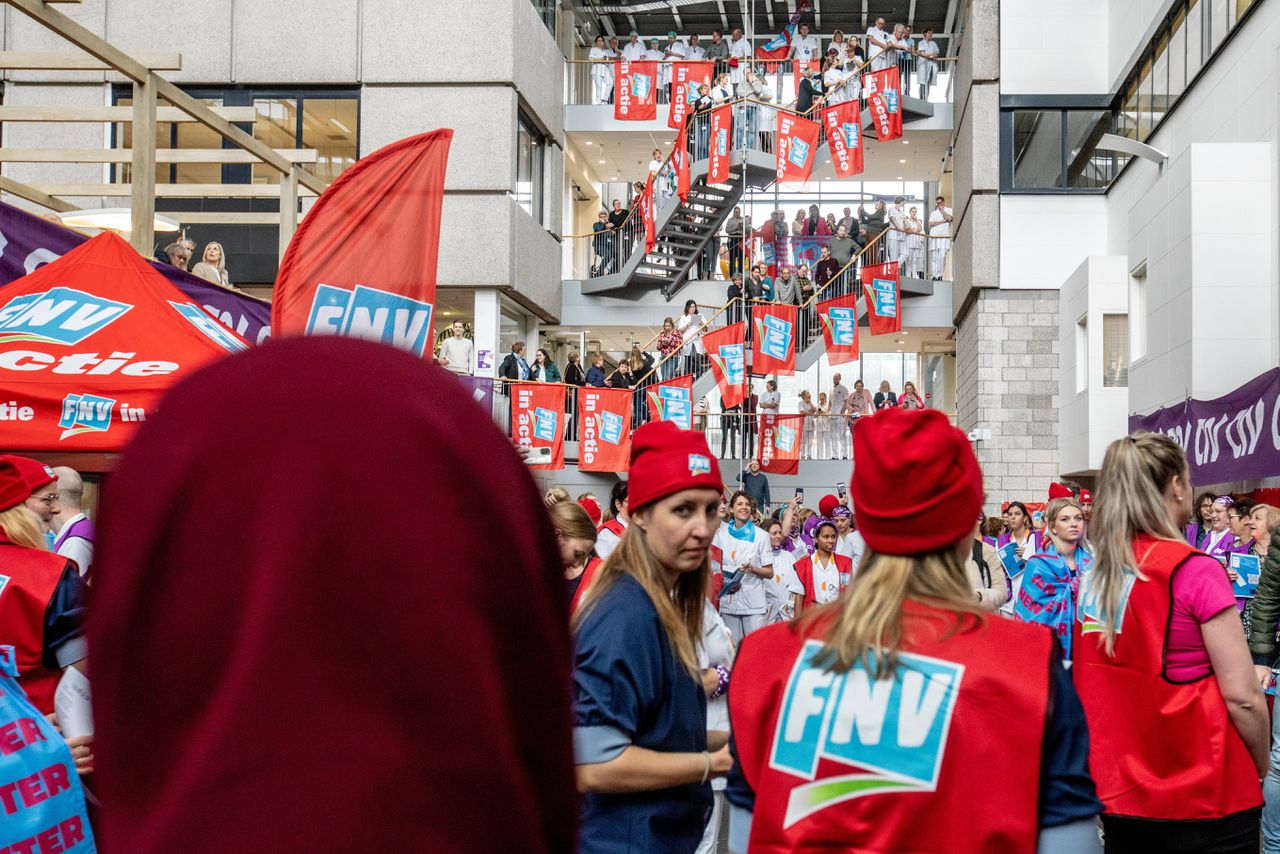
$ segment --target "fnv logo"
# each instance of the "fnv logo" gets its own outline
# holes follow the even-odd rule
[[[871,284],[876,314],[881,317],[897,317],[898,311],[896,281],[888,279],[874,278]]]
[[[599,413],[600,425],[600,440],[615,445],[621,444],[623,417],[613,412],[604,411]]]
[[[534,410],[534,427],[533,434],[536,439],[550,442],[554,442],[556,438],[556,429],[558,420],[557,413],[552,410],[536,406]]]
[[[636,73],[632,75],[633,84],[632,88],[635,97],[641,100],[647,100],[652,88],[652,76],[647,74]]]
[[[433,304],[359,284],[352,290],[321,284],[316,289],[306,328],[307,335],[330,334],[387,344],[423,357],[429,337]]]
[[[780,360],[785,360],[791,347],[792,323],[773,315],[768,315],[757,319],[757,333],[760,337],[760,352],[765,355]]]
[[[738,385],[745,382],[745,351],[744,344],[722,344],[718,349],[718,357],[727,385]]]
[[[239,339],[213,317],[200,307],[192,303],[181,303],[170,301],[171,306],[202,333],[228,352],[235,352],[247,349],[248,345]]]
[[[656,390],[655,407],[657,419],[673,422],[681,429],[689,430],[692,426],[692,412],[691,395],[689,389],[679,386],[659,386]]]
[[[859,148],[861,129],[857,123],[843,123],[842,127],[844,133],[846,144],[849,149]]]
[[[111,428],[117,404],[116,399],[87,394],[69,394],[64,398],[58,427],[62,429],[60,441],[85,432],[106,432]],[[120,421],[125,422],[140,422],[146,420],[146,413],[144,409],[120,403]]]
[[[854,336],[856,321],[856,309],[848,307],[831,307],[823,317],[828,327],[833,345],[853,346]]]
[[[102,298],[75,289],[59,287],[46,292],[16,297],[0,308],[0,342],[21,341],[32,341],[52,344],[75,345],[98,332],[132,309],[132,305]]]
[[[691,475],[695,476],[711,473],[710,460],[707,456],[698,454],[690,454],[688,457],[688,468]]]
[[[884,91],[883,95],[887,109],[890,114],[895,114],[899,112],[899,102],[900,94],[897,89],[889,88]]]
[[[803,167],[807,161],[810,151],[810,146],[807,141],[793,138],[791,141],[791,149],[787,159],[797,167]]]
[[[774,442],[778,451],[790,453],[794,450],[797,436],[797,432],[793,427],[785,426],[778,426]]]
[[[911,653],[900,653],[898,668],[890,678],[876,681],[861,659],[848,671],[840,675],[813,663],[822,645],[819,641],[807,641],[797,658],[785,690],[770,757],[770,766],[811,782],[796,786],[790,791],[783,827],[789,827],[818,811],[858,797],[897,792],[926,792],[935,791],[964,670],[964,665]],[[816,778],[820,759],[862,769],[861,773]]]
[[[729,149],[728,141],[729,139],[729,131],[725,128],[718,128],[715,141],[715,151],[718,156],[727,156]]]

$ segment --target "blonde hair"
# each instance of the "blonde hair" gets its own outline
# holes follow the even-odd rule
[[[1266,524],[1268,531],[1273,533],[1280,524],[1280,509],[1268,504],[1256,504],[1250,510],[1250,517],[1261,509],[1265,514]]]
[[[561,487],[555,486],[546,490],[543,496],[544,504],[549,508],[559,503],[570,501],[570,496],[568,492]]]
[[[1049,502],[1044,513],[1044,520],[1043,537],[1049,539],[1057,550],[1061,553],[1062,542],[1053,532],[1053,525],[1059,514],[1065,509],[1069,507],[1076,509],[1083,517],[1083,508],[1074,497],[1059,497]],[[1075,545],[1077,549],[1087,550],[1084,538]]]
[[[845,672],[859,662],[878,679],[888,678],[896,669],[903,636],[903,606],[906,599],[928,599],[936,606],[960,615],[956,631],[965,618],[983,619],[973,600],[973,592],[968,585],[962,560],[954,545],[941,550],[905,556],[867,552],[862,559],[854,585],[835,607],[839,609],[838,616],[823,647],[815,658],[816,664],[838,672]],[[801,620],[810,619],[827,609],[807,611]]]
[[[48,551],[47,542],[41,530],[39,518],[24,504],[20,504],[0,512],[0,529],[13,544],[43,551]]]
[[[584,508],[574,501],[562,500],[548,505],[547,509],[553,528],[558,531],[566,538],[589,540],[594,543],[597,539],[598,532]]]
[[[697,656],[697,644],[701,641],[703,610],[710,567],[709,553],[700,569],[679,574],[673,591],[667,588],[663,567],[648,545],[645,531],[638,524],[631,524],[627,528],[619,544],[600,567],[582,597],[581,603],[574,615],[575,630],[604,595],[622,576],[630,576],[640,584],[652,602],[670,646],[679,662],[696,682],[702,678]]]
[[[1165,499],[1165,491],[1175,477],[1188,478],[1188,464],[1182,448],[1169,437],[1159,433],[1139,432],[1110,444],[1103,459],[1091,526],[1095,550],[1090,582],[1098,602],[1098,617],[1102,624],[1106,653],[1114,654],[1116,627],[1121,620],[1127,576],[1134,575],[1138,581],[1146,581],[1133,548],[1133,540],[1137,533],[1175,542],[1182,542],[1177,521],[1171,518]]]

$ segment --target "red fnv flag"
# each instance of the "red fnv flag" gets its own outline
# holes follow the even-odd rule
[[[903,127],[899,69],[895,66],[890,68],[863,75],[862,87],[879,141],[887,141],[899,138],[903,135]]]
[[[536,448],[547,447],[551,449],[551,463],[544,465],[530,465],[531,469],[556,470],[564,468],[564,423],[566,396],[566,386],[559,384],[528,382],[510,383],[511,405],[511,438],[519,446],[525,448]]]
[[[672,128],[679,128],[691,113],[690,104],[696,100],[699,87],[704,84],[710,87],[714,63],[703,61],[675,62],[672,67],[673,82],[672,87],[671,108],[669,112],[668,125]]]
[[[786,475],[793,475],[798,473],[802,442],[805,414],[780,415],[776,414],[762,414],[760,418],[757,458],[761,470],[770,473]]]
[[[816,303],[815,307],[822,330],[829,361],[832,365],[859,360],[857,295],[847,295]]]
[[[765,375],[769,374],[790,375],[795,374],[795,347],[798,306],[767,303],[752,306],[753,335],[751,372],[755,374]]]
[[[832,156],[832,161],[837,175],[842,178],[851,177],[864,172],[864,155],[859,104],[856,100],[822,109],[822,118]]]
[[[867,304],[870,331],[873,336],[901,332],[902,326],[900,289],[899,285],[898,262],[894,261],[878,265],[864,267],[861,272],[861,277]]]
[[[712,110],[710,117],[710,143],[708,184],[727,183],[730,173],[731,134],[733,120],[732,107],[727,105]]]
[[[740,322],[703,334],[702,339],[721,396],[723,407],[739,406],[745,398],[746,382],[745,349],[745,322]]]
[[[601,388],[586,386],[578,389],[577,398],[579,433],[579,471],[620,472],[627,470],[632,428],[632,393],[630,389]]]
[[[692,393],[693,374],[689,374],[650,386],[645,389],[649,411],[650,419],[654,421],[670,421],[680,428],[686,430],[692,429],[692,414],[693,410]]]
[[[789,113],[778,112],[776,164],[778,182],[806,182],[812,170],[818,145],[819,127],[818,123]]]
[[[645,235],[645,246],[646,252],[653,251],[656,245],[656,231],[653,192],[653,177],[652,173],[646,181],[645,188],[640,197],[640,207]]]
[[[650,121],[656,118],[657,81],[658,63],[653,61],[630,62],[618,60],[615,64],[615,120]]]
[[[430,359],[443,186],[452,130],[442,129],[410,137],[385,147],[358,161],[325,190],[297,230],[280,265],[273,294],[272,335],[331,334],[382,342]]]

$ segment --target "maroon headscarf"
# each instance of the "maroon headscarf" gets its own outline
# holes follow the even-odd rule
[[[558,552],[535,484],[500,431],[453,376],[389,347],[335,338],[283,340],[215,363],[175,387],[137,435],[106,490],[90,630],[104,852],[111,854],[254,851],[366,852],[377,851],[569,851],[575,847],[577,807],[570,736],[568,619]]]

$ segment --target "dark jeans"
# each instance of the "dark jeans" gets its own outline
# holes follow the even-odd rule
[[[1105,854],[1211,854],[1258,854],[1260,842],[1260,824],[1261,808],[1214,820],[1166,821],[1102,816]]]
[[[729,277],[742,272],[743,262],[743,250],[741,236],[731,236],[727,238],[729,242],[728,256],[729,260]]]
[[[726,458],[726,446],[730,448],[730,456],[737,457],[737,432],[740,426],[740,420],[737,413],[724,413],[720,415],[721,441],[720,458]]]

